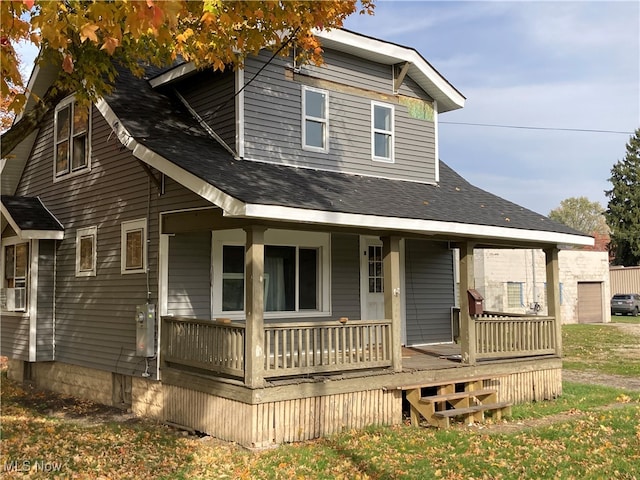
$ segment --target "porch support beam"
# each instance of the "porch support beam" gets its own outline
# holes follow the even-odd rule
[[[555,352],[557,356],[562,356],[562,323],[560,307],[560,292],[559,269],[559,263],[558,259],[559,249],[555,247],[544,249],[546,264],[547,298],[548,308],[548,315],[554,318]]]
[[[254,225],[245,228],[246,236],[246,249],[245,258],[246,262],[245,299],[246,328],[245,333],[245,384],[251,388],[258,388],[264,385],[264,261],[264,227]]]
[[[475,288],[474,257],[474,250],[475,244],[471,242],[464,242],[459,245],[460,253],[460,286],[459,290],[460,300],[460,337],[461,345],[462,363],[472,365],[476,365],[476,344],[475,319],[470,315],[468,290]]]
[[[383,246],[382,250],[383,258],[384,284],[384,304],[385,318],[392,321],[391,331],[392,367],[395,372],[402,372],[401,331],[401,306],[400,283],[400,237],[396,236],[386,236],[382,238]]]

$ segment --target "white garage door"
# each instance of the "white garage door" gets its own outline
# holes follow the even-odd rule
[[[603,322],[602,313],[602,284],[599,282],[578,282],[578,323],[599,323]]]

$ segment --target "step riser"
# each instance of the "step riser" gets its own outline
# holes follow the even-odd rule
[[[477,379],[469,381],[459,381],[446,384],[428,386],[436,388],[438,394],[421,397],[421,390],[427,386],[417,385],[413,388],[407,388],[406,400],[410,403],[411,425],[419,426],[421,416],[431,425],[442,428],[448,428],[450,424],[450,418],[463,417],[466,422],[483,422],[485,412],[491,412],[496,419],[500,419],[504,415],[510,415],[510,402],[497,402],[497,390],[483,388],[482,382]],[[463,385],[466,390],[462,392],[456,391],[456,385]]]

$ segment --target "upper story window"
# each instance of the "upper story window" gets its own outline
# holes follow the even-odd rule
[[[302,95],[303,122],[302,129],[302,139],[303,149],[325,152],[329,149],[328,141],[329,137],[329,121],[328,92],[303,86]]]
[[[66,178],[68,176],[88,170],[90,166],[90,109],[86,107],[80,107],[72,96],[62,102],[56,107],[54,125],[55,138],[54,159],[54,179]]]
[[[371,107],[372,129],[372,156],[373,160],[387,162],[391,163],[394,162],[394,110],[393,106],[388,105],[375,102],[372,102]]]
[[[97,227],[93,226],[93,227],[78,229],[76,233],[76,276],[96,276],[96,264],[97,254],[96,250],[97,240]]]
[[[2,290],[2,310],[12,312],[27,312],[27,297],[29,277],[29,265],[30,261],[29,250],[29,242],[4,245],[3,250],[3,256],[4,270]]]
[[[140,220],[126,221],[121,224],[121,274],[140,273],[145,273],[147,265],[147,248],[146,244],[147,234],[147,222],[145,218]]]

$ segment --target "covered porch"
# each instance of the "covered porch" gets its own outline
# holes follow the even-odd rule
[[[166,269],[174,264],[186,279],[185,288],[172,295],[186,298],[187,308],[169,311],[167,298],[160,300],[159,358],[164,420],[249,446],[263,446],[315,438],[342,430],[376,424],[400,424],[408,397],[418,395],[466,397],[466,390],[491,391],[492,402],[502,405],[552,397],[561,394],[561,348],[557,246],[552,243],[446,232],[439,233],[225,217],[218,208],[163,213],[160,232],[161,292],[170,297],[174,289]],[[475,289],[474,249],[490,247],[545,249],[546,257],[548,316],[521,316],[479,311],[468,291]],[[271,245],[296,245],[295,238],[310,239],[298,242],[297,251],[315,249],[316,310],[297,309],[302,297],[295,297],[288,312],[270,310],[265,295],[275,276],[265,260]],[[448,340],[422,344],[406,342],[408,290],[421,301],[438,302],[437,321],[446,326]],[[220,286],[227,277],[234,286],[241,280],[241,311],[224,311],[225,295]],[[380,304],[376,309],[361,309],[367,287],[379,292]],[[227,272],[223,256],[227,243],[243,265]],[[204,299],[211,284],[211,303],[199,309],[193,292],[200,288]],[[416,257],[416,246],[439,245],[433,256]],[[416,309],[414,328],[437,320],[424,318]],[[454,307],[459,308],[457,342],[453,341]],[[327,241],[314,243],[317,235],[325,235]],[[362,255],[376,258],[366,265]],[[374,247],[361,239],[377,240]],[[411,259],[407,254],[410,244],[414,248]],[[412,421],[417,411],[412,405]]]
[[[322,314],[296,318],[295,314],[276,319],[266,311],[265,275],[265,232],[301,229],[323,230],[318,226],[226,218],[217,210],[200,210],[165,215],[162,222],[163,236],[204,230],[212,233],[215,240],[218,231],[242,231],[244,235],[244,266],[239,278],[244,279],[243,311],[237,316],[220,316],[213,313],[207,317],[167,315],[161,305],[160,368],[182,370],[239,382],[250,389],[263,388],[268,382],[280,379],[334,375],[349,372],[353,375],[368,375],[372,372],[400,373],[406,370],[411,361],[403,356],[402,319],[403,288],[410,288],[403,271],[401,245],[404,238],[421,238],[420,235],[350,228],[349,233],[375,235],[381,242],[380,259],[383,273],[381,293],[384,318],[370,319],[340,317],[329,321]],[[472,367],[480,362],[551,356],[560,357],[561,351],[559,295],[558,248],[554,245],[542,245],[529,242],[506,242],[448,236],[440,239],[459,251],[459,318],[455,318],[459,326],[458,344],[449,345],[457,351],[444,360]],[[473,249],[490,246],[545,247],[548,309],[548,316],[523,316],[482,312],[471,293],[475,287]],[[317,283],[337,280],[327,270]],[[317,257],[329,256],[329,251],[318,251]],[[453,330],[453,303],[449,321]],[[212,270],[222,269],[222,265],[213,265]],[[427,346],[419,351],[429,351]]]

